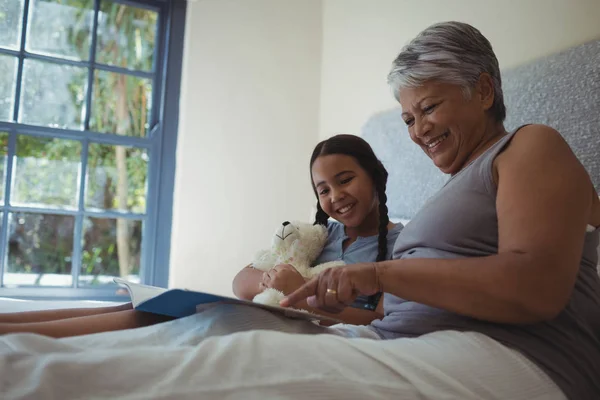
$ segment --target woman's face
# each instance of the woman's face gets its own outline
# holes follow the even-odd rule
[[[372,179],[353,157],[339,154],[319,156],[312,165],[311,172],[313,183],[322,209],[331,217],[350,228],[360,228],[364,223],[372,218],[377,221],[377,203],[374,184]]]
[[[416,88],[402,88],[399,93],[399,100],[403,111],[402,116],[407,125],[411,138],[432,160],[441,171],[448,174],[454,174],[462,169],[469,157],[483,141],[490,118],[486,112],[493,104],[493,89],[489,86],[489,82],[483,78],[472,91],[470,98],[466,98],[462,87],[457,85],[434,82],[428,82]]]

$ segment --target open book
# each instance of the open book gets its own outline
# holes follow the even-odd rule
[[[264,309],[284,316],[289,318],[337,323],[342,322],[333,318],[323,316],[289,308],[265,305],[244,300],[202,292],[180,289],[167,289],[134,283],[120,278],[114,278],[115,283],[126,288],[129,292],[132,304],[135,309],[142,311],[179,318],[191,315],[219,304],[241,304]]]

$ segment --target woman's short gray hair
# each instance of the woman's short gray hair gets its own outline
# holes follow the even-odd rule
[[[392,88],[394,96],[398,100],[399,90],[404,87],[417,87],[430,80],[459,85],[463,87],[466,96],[470,96],[471,90],[475,85],[482,73],[488,73],[493,81],[495,99],[490,111],[498,122],[504,121],[506,114],[501,83],[501,78],[498,61],[490,43],[477,29],[465,23],[451,21],[434,24],[423,31],[403,48],[392,64],[392,68],[388,76],[388,83]]]

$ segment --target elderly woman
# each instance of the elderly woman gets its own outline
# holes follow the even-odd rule
[[[286,305],[309,296],[309,303],[332,311],[350,303],[357,293],[385,292],[385,317],[371,325],[385,339],[420,337],[435,353],[422,355],[424,381],[430,366],[442,369],[454,386],[447,391],[461,398],[502,398],[553,399],[600,399],[600,282],[596,270],[600,217],[599,198],[585,170],[558,132],[544,125],[528,125],[508,133],[503,126],[505,111],[498,63],[489,41],[476,29],[464,23],[450,22],[433,25],[418,35],[395,59],[388,80],[402,109],[402,115],[412,139],[449,178],[443,188],[431,198],[400,234],[395,246],[393,261],[352,266],[326,272],[290,296]],[[469,377],[474,373],[481,379],[475,382]]]
[[[389,79],[412,139],[450,179],[401,232],[395,245],[393,261],[351,265],[326,271],[283,299],[283,307],[308,299],[308,305],[337,313],[359,296],[384,292],[385,317],[366,326],[336,326],[328,328],[282,318],[257,308],[220,306],[185,319],[160,324],[160,331],[141,328],[127,334],[127,340],[115,333],[62,339],[57,353],[43,358],[49,342],[33,337],[4,338],[9,349],[29,344],[42,355],[22,357],[19,362],[5,363],[2,372],[3,393],[28,393],[32,398],[46,390],[68,389],[67,381],[86,382],[71,391],[82,398],[93,397],[95,388],[108,396],[119,381],[119,376],[105,371],[118,371],[119,366],[137,365],[149,377],[147,399],[177,394],[206,398],[312,398],[489,399],[534,400],[597,399],[600,392],[600,281],[595,270],[600,221],[600,204],[590,179],[559,133],[546,126],[528,125],[508,134],[503,127],[505,112],[498,63],[491,46],[478,30],[466,24],[451,22],[431,26],[414,39],[395,60]],[[43,368],[65,365],[82,357],[82,346],[93,355],[65,374],[41,374]],[[27,372],[36,369],[35,379],[21,383]],[[141,343],[147,346],[141,352],[129,349]],[[313,336],[290,335],[283,332],[318,334]],[[150,347],[167,342],[169,347]]]

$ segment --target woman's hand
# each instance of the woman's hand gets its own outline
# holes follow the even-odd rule
[[[268,288],[272,288],[281,291],[286,295],[291,293],[305,284],[305,280],[299,272],[290,264],[280,264],[270,270],[263,273],[262,280],[260,284],[260,289],[263,291]]]
[[[378,270],[375,263],[365,263],[327,269],[283,299],[280,305],[284,307],[292,306],[306,299],[309,306],[321,309],[327,312],[334,313],[340,312],[346,307],[352,304],[359,294],[370,296],[382,290],[379,280]]]

